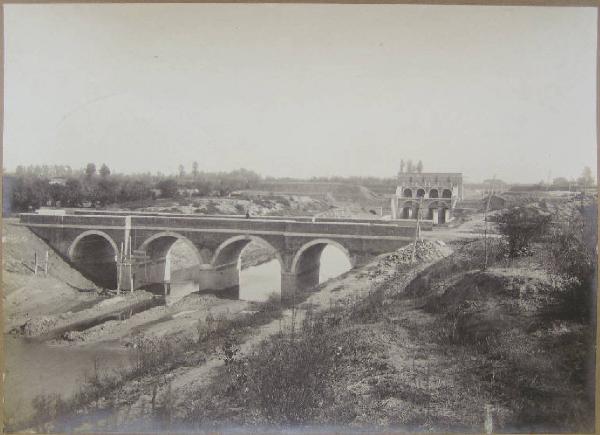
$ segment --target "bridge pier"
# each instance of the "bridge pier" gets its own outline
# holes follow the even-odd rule
[[[320,267],[319,265],[309,270],[305,270],[299,273],[281,271],[281,301],[288,303],[293,302],[297,294],[309,289],[315,287],[319,284],[319,278]]]
[[[207,264],[199,265],[198,272],[199,291],[216,291],[227,290],[237,288],[239,293],[239,271],[236,262],[215,266]]]

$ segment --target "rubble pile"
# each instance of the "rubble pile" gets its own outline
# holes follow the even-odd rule
[[[371,281],[396,270],[399,265],[409,265],[413,264],[413,252],[415,245],[412,243],[402,248],[381,258],[376,268],[369,272],[368,276]],[[416,252],[414,254],[414,264],[430,261],[441,258],[449,254],[451,250],[443,241],[435,240],[437,241],[418,241],[416,245]]]
[[[29,320],[25,323],[19,327],[13,328],[10,332],[13,334],[20,334],[28,337],[41,335],[51,329],[57,324],[58,320],[56,317],[50,316],[45,316],[36,318]]]

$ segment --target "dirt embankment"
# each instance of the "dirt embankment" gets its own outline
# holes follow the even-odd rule
[[[49,248],[47,244],[32,233],[27,228],[14,225],[17,220],[5,219],[2,227],[3,247],[3,275],[5,332],[22,325],[34,319],[40,319],[46,316],[58,316],[69,311],[76,312],[91,306],[102,300],[94,284],[86,279]],[[34,275],[34,258],[37,253],[39,267],[37,275]],[[45,273],[45,253],[48,252],[48,274]]]
[[[407,247],[396,253],[380,258],[363,268],[350,271],[338,278],[326,282],[313,291],[300,297],[296,308],[283,311],[280,317],[269,322],[269,316],[260,315],[261,308],[240,305],[231,310],[231,305],[219,312],[216,305],[205,308],[203,317],[193,310],[178,315],[193,335],[191,345],[189,339],[173,340],[175,330],[164,329],[169,322],[160,321],[142,331],[148,339],[153,333],[152,328],[157,327],[163,329],[156,337],[156,349],[161,349],[162,344],[169,344],[169,361],[184,360],[180,362],[162,362],[143,372],[103,391],[102,400],[84,404],[80,409],[84,414],[89,413],[89,422],[96,421],[96,412],[112,414],[108,420],[102,418],[102,424],[115,424],[119,427],[143,428],[158,427],[156,410],[169,399],[172,414],[168,419],[184,421],[193,403],[224,376],[222,371],[230,357],[238,358],[255,353],[263,340],[300,327],[305,317],[328,311],[333,306],[355,302],[369,297],[374,287],[392,276],[398,278],[398,286],[405,286],[418,272],[451,252],[443,243],[426,242],[420,246],[416,264],[410,264],[412,247]],[[218,320],[226,329],[221,332],[221,326],[215,330],[210,326],[209,318]],[[179,302],[186,307],[195,308],[189,298],[197,295],[191,295]],[[160,337],[168,336],[166,343]],[[135,315],[128,322],[137,320]],[[181,329],[183,323],[176,327]]]
[[[221,370],[218,381],[197,391],[184,423],[198,429],[210,421],[217,429],[223,425],[333,425],[345,427],[382,427],[388,430],[433,431],[437,432],[486,430],[513,431],[559,431],[580,432],[593,430],[594,333],[584,319],[570,317],[564,310],[564,297],[569,284],[564,278],[551,274],[532,257],[515,263],[495,258],[488,271],[480,271],[483,244],[481,240],[458,243],[456,253],[416,273],[407,271],[399,276],[377,273],[375,268],[367,272],[380,280],[365,297],[355,301],[339,301],[320,315],[315,314],[292,333],[269,339],[253,353],[232,362]]]
[[[233,197],[206,197],[175,200],[161,199],[155,201],[152,205],[134,209],[138,211],[198,214],[212,214],[243,215],[248,211],[251,216],[286,215],[310,215],[321,212],[330,208],[331,204],[321,199],[315,199],[301,195],[267,194],[254,195],[249,193]]]

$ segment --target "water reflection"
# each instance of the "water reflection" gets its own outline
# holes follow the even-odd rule
[[[275,259],[265,263],[245,269],[240,272],[240,299],[252,301],[264,301],[273,293],[280,294],[281,288],[280,266],[278,260]],[[349,260],[341,250],[328,244],[324,249],[321,255],[321,262],[319,278],[320,283],[337,276],[351,269]]]
[[[106,373],[114,369],[121,368],[128,366],[132,358],[132,352],[116,344],[104,343],[100,345],[78,346],[53,346],[43,342],[6,335],[4,341],[6,375],[5,380],[5,396],[10,399],[5,402],[5,415],[10,418],[20,419],[26,416],[32,411],[31,400],[41,394],[60,394],[66,399],[78,390],[84,377],[93,373],[95,360],[100,373]]]

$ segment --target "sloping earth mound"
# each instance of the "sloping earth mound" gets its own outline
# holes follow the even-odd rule
[[[2,276],[4,295],[4,319],[5,331],[41,316],[54,315],[69,311],[77,311],[92,305],[101,299],[98,295],[94,284],[85,278],[49,248],[47,244],[24,227],[14,225],[15,219],[5,219],[2,227],[3,271]],[[40,266],[37,275],[34,275],[34,257],[36,252]],[[48,251],[48,274],[44,269],[46,251]]]

